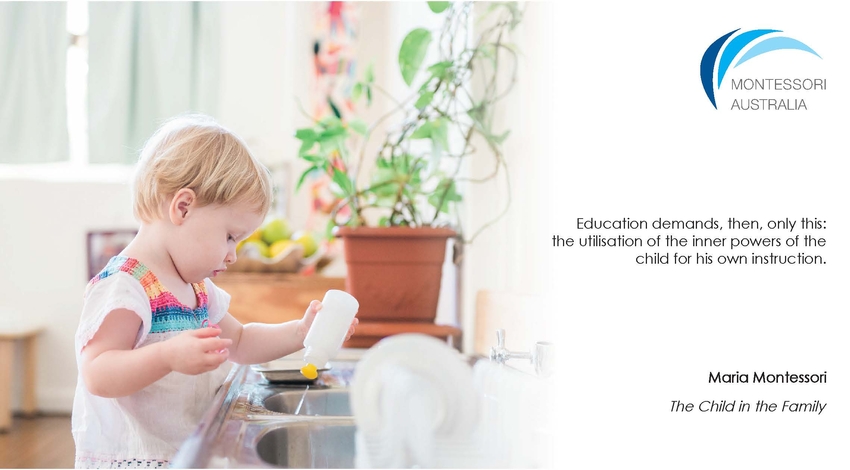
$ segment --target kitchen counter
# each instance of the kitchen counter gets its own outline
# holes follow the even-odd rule
[[[214,398],[213,404],[194,433],[183,444],[171,462],[173,468],[264,468],[297,467],[332,468],[354,466],[354,420],[350,412],[347,393],[356,362],[352,360],[331,361],[331,369],[321,374],[314,384],[286,385],[269,383],[248,365],[235,365]],[[326,408],[338,416],[315,414],[304,403],[307,396],[315,398],[317,393],[324,403],[330,403],[328,396],[339,402],[337,409]],[[270,410],[265,405],[274,401],[273,397],[294,397],[298,408],[285,413]],[[315,447],[321,443],[334,446],[332,453]]]
[[[358,362],[367,350],[344,348],[314,383],[309,385],[271,384],[250,366],[235,365],[214,397],[212,405],[193,434],[186,440],[172,460],[171,466],[177,468],[353,468],[358,466],[355,441],[356,427],[349,398],[350,388]],[[502,418],[492,414],[479,437],[490,443],[487,448],[502,449],[519,441],[517,436],[500,437],[506,423],[540,414],[524,405],[527,399],[512,395],[509,403],[517,402],[504,409],[510,411],[512,417]],[[495,381],[514,384],[511,389],[529,388],[520,386],[526,379],[526,374],[513,370],[514,379]],[[490,458],[488,452],[501,459],[494,462],[512,462],[494,450],[490,451],[483,448],[481,457]],[[460,355],[471,367],[483,357]],[[532,430],[521,432],[535,441],[538,424]],[[487,410],[496,411],[499,400],[488,402]],[[536,467],[539,458],[533,457],[527,460],[534,465],[518,465]],[[284,359],[300,359],[300,352]],[[532,404],[539,401],[536,397],[528,396]]]

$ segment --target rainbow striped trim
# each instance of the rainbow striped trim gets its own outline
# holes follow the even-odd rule
[[[208,318],[208,296],[204,282],[192,284],[199,305],[194,310],[179,302],[177,298],[161,284],[152,271],[136,259],[123,256],[112,257],[104,269],[90,281],[86,289],[87,292],[98,282],[119,272],[128,273],[141,283],[150,301],[151,313],[151,333],[163,333],[173,331],[191,330],[201,328],[201,323]]]

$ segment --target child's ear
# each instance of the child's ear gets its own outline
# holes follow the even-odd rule
[[[196,201],[196,196],[193,190],[186,188],[182,188],[173,197],[169,205],[168,212],[169,218],[173,224],[180,226],[186,219],[194,208],[194,204]]]

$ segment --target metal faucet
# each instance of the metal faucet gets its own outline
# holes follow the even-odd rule
[[[510,351],[505,348],[505,329],[496,329],[497,341],[496,346],[491,347],[490,354],[490,360],[502,364],[506,363],[509,359],[519,359],[528,360],[533,366],[538,376],[547,377],[552,373],[554,345],[548,342],[536,342],[532,352],[514,352]]]

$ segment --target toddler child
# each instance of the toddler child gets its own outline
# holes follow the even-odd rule
[[[302,319],[279,324],[241,324],[228,313],[230,296],[210,281],[236,259],[236,245],[261,225],[272,201],[272,187],[268,171],[252,156],[241,139],[207,116],[189,115],[172,119],[160,127],[142,149],[133,185],[134,213],[141,223],[137,236],[87,285],[83,310],[75,341],[78,375],[72,418],[77,468],[167,468],[170,459],[200,421],[229,370],[225,363],[251,364],[273,360],[299,350],[322,302],[312,300]],[[347,335],[351,336],[358,321],[354,319]]]

